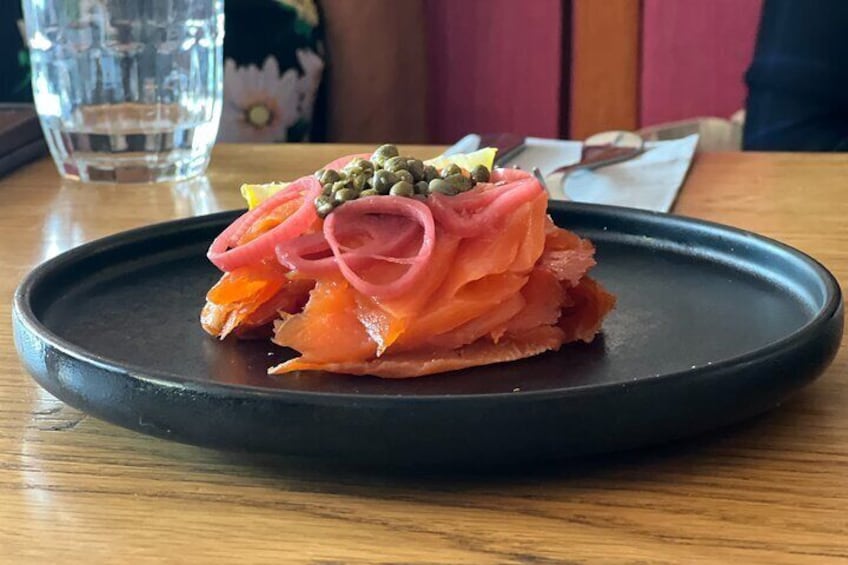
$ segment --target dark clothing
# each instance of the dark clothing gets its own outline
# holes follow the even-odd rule
[[[28,53],[25,47],[19,25],[22,25],[22,7],[20,1],[0,2],[0,102],[32,102]]]
[[[745,76],[749,88],[743,143],[745,150],[848,151],[848,4],[847,0],[764,0],[753,61]]]

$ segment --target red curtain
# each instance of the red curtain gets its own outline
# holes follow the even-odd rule
[[[512,132],[536,136],[559,137],[564,105],[561,87],[564,74],[563,40],[564,0],[323,0],[329,55],[328,78],[328,136],[331,141],[395,142],[430,142],[449,143],[470,132]]]
[[[535,136],[558,137],[560,132],[561,86],[563,75],[563,2],[559,0],[426,0],[429,77],[430,134],[434,141],[448,143],[469,132],[512,132]]]

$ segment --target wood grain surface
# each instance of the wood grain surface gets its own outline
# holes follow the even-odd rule
[[[0,533],[0,563],[413,563],[417,564],[690,563],[749,563],[814,564],[848,562],[848,365],[844,348],[825,376],[776,411],[743,425],[679,444],[540,470],[473,476],[407,476],[311,467],[302,461],[221,453],[143,436],[85,416],[42,391],[19,366],[10,335],[10,301],[15,285],[35,264],[84,241],[151,222],[241,206],[236,190],[241,182],[289,178],[313,170],[336,155],[357,150],[354,146],[217,147],[208,179],[171,186],[84,186],[59,180],[50,161],[39,161],[0,181],[0,236],[4,245],[0,260]],[[676,209],[680,213],[728,223],[780,239],[816,256],[845,284],[848,272],[848,159],[841,155],[755,154],[699,154]],[[416,149],[421,156],[438,153],[434,147]]]

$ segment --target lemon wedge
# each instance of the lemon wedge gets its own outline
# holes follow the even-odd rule
[[[243,184],[240,189],[241,194],[247,203],[249,209],[253,209],[260,204],[290,184],[291,183],[270,183],[266,184]]]
[[[457,154],[449,156],[441,156],[425,161],[425,165],[432,165],[438,169],[442,169],[449,165],[454,164],[466,170],[471,171],[475,166],[482,165],[490,170],[493,168],[494,160],[498,149],[488,147],[466,154]]]

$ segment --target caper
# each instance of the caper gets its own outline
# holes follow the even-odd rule
[[[444,182],[456,187],[460,193],[461,192],[466,191],[472,187],[472,180],[469,178],[461,174],[455,174],[449,176],[444,179]]]
[[[332,192],[335,193],[348,187],[348,183],[345,181],[340,181],[333,183],[331,186]]]
[[[332,194],[332,184],[327,184],[322,187],[322,190],[321,194],[325,196],[328,196]]]
[[[360,159],[359,166],[365,174],[369,175],[373,174],[375,169],[375,165],[372,161],[365,159]]]
[[[327,197],[323,196],[319,196],[314,201],[316,209],[317,214],[322,218],[326,217],[333,210],[334,206],[333,202]]]
[[[365,173],[363,170],[357,166],[355,167],[345,167],[343,170],[344,173],[348,176],[346,177],[351,178]]]
[[[370,161],[367,160],[360,157],[355,157],[343,168],[348,169],[362,169],[370,165]],[[369,165],[365,165],[365,163],[369,163]]]
[[[423,172],[423,180],[427,181],[428,183],[434,179],[439,177],[438,170],[434,166],[430,165],[425,165]]]
[[[402,170],[395,171],[395,175],[397,176],[398,181],[404,181],[414,185],[415,180],[412,174],[407,170]]]
[[[336,192],[335,192],[333,197],[336,203],[341,203],[349,201],[354,200],[358,197],[358,193],[354,190],[349,188],[344,188]]]
[[[319,169],[319,170],[315,172],[313,176],[317,179],[319,179],[319,181],[321,177],[325,171],[325,169]]]
[[[425,195],[425,196],[429,194],[429,187],[428,182],[423,180],[415,183],[415,190],[417,194]]]
[[[374,189],[365,189],[360,193],[360,197],[373,196],[379,195],[379,193]]]
[[[373,189],[377,190],[378,193],[387,195],[392,185],[399,181],[396,174],[386,170],[383,169],[375,171],[370,183]]]
[[[411,173],[413,177],[415,182],[419,181],[424,180],[424,165],[422,161],[418,159],[410,158],[412,159],[408,159],[407,166],[407,170]]]
[[[412,184],[406,181],[399,181],[392,186],[390,190],[390,195],[408,197],[414,195],[414,188]]]
[[[461,174],[462,172],[461,168],[455,164],[450,164],[441,171],[442,178],[446,178],[453,175]]]
[[[368,177],[365,173],[351,177],[351,185],[354,190],[358,192],[364,189],[368,181]]]
[[[428,185],[429,192],[434,193],[438,193],[452,196],[458,193],[459,191],[457,187],[453,185],[446,182],[445,180],[437,178],[432,180]]]
[[[330,169],[328,170],[324,170],[319,178],[319,182],[323,185],[325,185],[339,181],[340,177],[337,171]]]
[[[390,144],[385,144],[376,149],[372,156],[372,160],[376,166],[377,165],[384,167],[386,161],[399,155],[397,147]]]
[[[427,198],[428,197],[422,194],[416,194],[411,197],[422,202],[425,202]]]
[[[396,172],[400,170],[408,170],[408,160],[404,157],[396,156],[390,158],[386,160],[383,166],[384,169],[392,172]]]
[[[487,167],[483,165],[476,165],[472,170],[470,174],[472,179],[476,182],[489,182],[490,177],[490,173]]]

